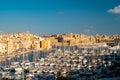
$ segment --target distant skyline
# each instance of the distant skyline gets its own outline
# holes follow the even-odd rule
[[[53,34],[72,33],[80,33],[92,35],[97,34],[105,34],[109,35],[116,34],[116,33],[120,34],[120,0],[0,0],[0,34],[3,33],[11,33],[24,32],[28,31],[32,33],[41,35],[48,34]]]

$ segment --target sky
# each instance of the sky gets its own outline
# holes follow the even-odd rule
[[[49,34],[54,34],[73,33],[86,34],[90,35],[101,34],[111,35],[120,33],[120,0],[0,0],[0,34],[7,33],[27,32],[29,31],[30,33],[42,35]]]

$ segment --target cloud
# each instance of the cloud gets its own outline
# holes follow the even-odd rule
[[[95,32],[91,29],[84,29],[83,32],[87,34],[93,34]]]
[[[95,33],[94,28],[95,27],[91,26],[86,28],[83,30],[83,33],[90,35]]]
[[[111,13],[116,14],[120,14],[120,5],[117,6],[112,9],[109,9],[108,12]]]
[[[93,31],[90,29],[85,29],[84,32],[89,33]]]

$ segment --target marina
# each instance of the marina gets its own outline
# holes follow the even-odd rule
[[[120,0],[0,0],[0,80],[120,80]]]
[[[99,45],[91,45],[89,46],[53,46],[51,50],[47,51],[32,51],[27,54],[16,55],[12,58],[8,60],[7,58],[0,62],[1,69],[0,70],[0,76],[1,80],[55,80],[60,77],[70,77],[75,79],[76,80],[95,80],[105,78],[111,78],[118,77],[119,79],[120,69],[120,49],[119,45],[117,46],[112,47],[105,45],[97,46]]]

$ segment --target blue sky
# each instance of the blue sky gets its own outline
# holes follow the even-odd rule
[[[32,33],[41,35],[48,34],[52,34],[71,33],[76,33],[93,34],[113,34],[120,33],[120,0],[0,0],[0,33],[13,33],[30,31]]]

